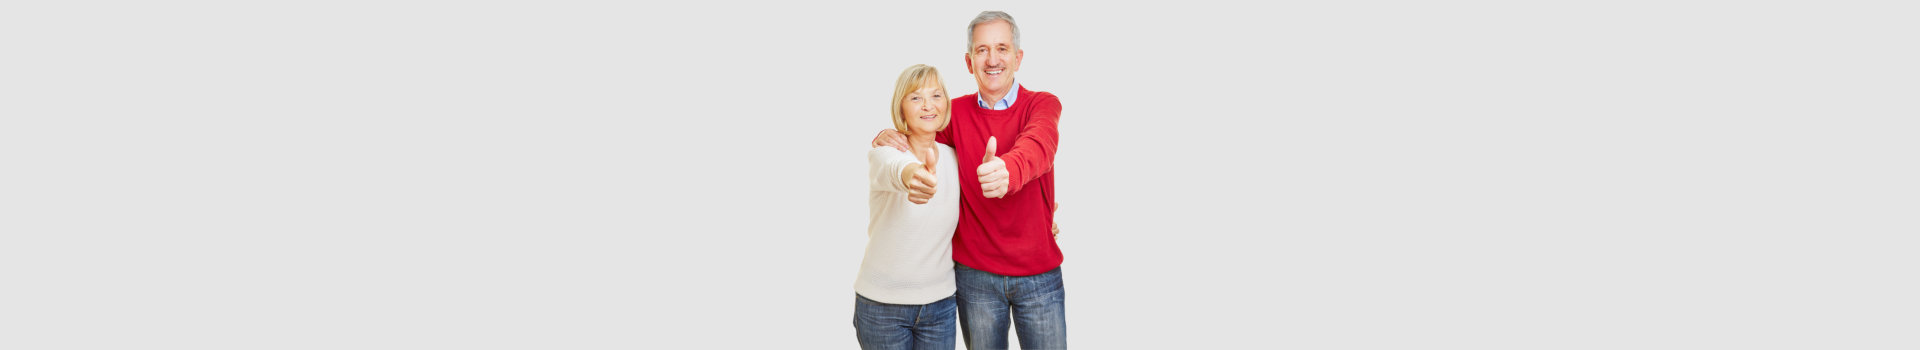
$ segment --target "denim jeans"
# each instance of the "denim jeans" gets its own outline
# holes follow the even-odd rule
[[[1010,323],[1016,332],[1021,349],[1066,349],[1065,295],[1061,269],[1057,268],[1037,275],[1016,277],[1004,276],[977,270],[955,263],[962,336],[969,350],[1008,349],[1008,332]]]
[[[955,297],[949,297],[926,305],[906,305],[881,303],[856,294],[854,322],[857,338],[863,350],[950,350],[955,349]]]

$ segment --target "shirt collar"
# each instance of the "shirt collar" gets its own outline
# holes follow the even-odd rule
[[[1004,110],[1009,108],[1015,102],[1020,86],[1017,80],[1014,80],[1009,92],[1001,99],[995,103],[990,105],[987,101],[985,101],[983,96],[976,94],[977,105],[982,108],[993,110]]]

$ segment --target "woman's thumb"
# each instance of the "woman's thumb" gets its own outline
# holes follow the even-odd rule
[[[937,162],[939,161],[939,152],[934,149],[930,149],[925,152],[925,156],[921,157],[926,160],[923,162],[926,170],[930,173],[935,172]]]

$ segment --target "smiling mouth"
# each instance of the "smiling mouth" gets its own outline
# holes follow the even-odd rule
[[[919,118],[923,120],[930,120],[928,121],[934,120],[937,118],[937,114],[933,114],[935,115],[928,115],[920,116]]]
[[[998,68],[989,69],[982,71],[986,74],[991,76],[995,76],[999,75],[1004,72],[1004,69]]]

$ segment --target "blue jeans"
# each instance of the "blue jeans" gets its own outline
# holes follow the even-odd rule
[[[1016,331],[1021,349],[1066,349],[1065,295],[1061,269],[1057,268],[1037,275],[1016,277],[1004,276],[977,270],[955,263],[962,334],[968,349],[1008,349],[1008,332],[1010,323]]]
[[[906,305],[881,303],[856,294],[854,322],[857,338],[863,350],[951,350],[955,348],[955,298],[951,296],[926,305]]]

